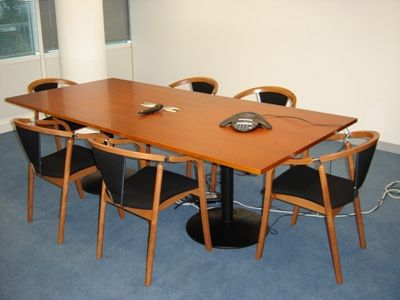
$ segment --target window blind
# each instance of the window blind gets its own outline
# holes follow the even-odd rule
[[[33,55],[38,52],[38,37],[36,32],[36,28],[35,0],[0,0],[0,59],[22,56]],[[104,21],[104,25],[106,44],[122,43],[130,40],[130,33],[129,10],[128,0],[103,0]],[[58,50],[58,43],[55,4],[55,0],[38,0],[43,43],[45,53]]]
[[[39,0],[40,15],[42,31],[43,45],[45,53],[60,49],[58,47],[57,26],[56,22],[55,1],[53,0]]]
[[[31,55],[37,53],[38,49],[37,43],[36,24],[34,0],[23,0],[19,1],[9,0],[0,0],[0,59]]]
[[[107,44],[125,42],[130,40],[129,12],[128,0],[103,0],[104,23],[105,27],[105,38]]]

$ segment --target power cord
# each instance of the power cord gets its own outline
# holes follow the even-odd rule
[[[391,183],[385,188],[384,198],[387,195],[395,199],[400,199],[400,181],[395,181]]]
[[[302,121],[312,126],[322,126],[331,127],[335,126],[335,127],[339,126],[343,126],[341,124],[333,123],[316,123],[309,121],[306,119],[299,117],[287,115],[283,115],[265,114],[261,115],[264,117],[280,118],[293,119],[294,119]],[[347,128],[343,130],[348,130]]]

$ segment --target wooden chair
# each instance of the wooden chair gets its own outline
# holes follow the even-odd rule
[[[169,87],[174,88],[188,86],[193,92],[197,92],[214,95],[218,92],[218,82],[210,77],[190,77],[188,78],[182,79],[170,84]],[[218,167],[216,164],[211,164],[211,171],[210,188],[212,192],[215,192],[216,190],[217,173]],[[187,175],[190,176],[192,168],[190,162],[187,165]]]
[[[28,85],[27,89],[29,93],[34,93],[53,89],[60,88],[67,86],[76,85],[77,83],[73,81],[65,79],[59,78],[42,78],[44,79],[39,79],[32,82]],[[84,125],[72,122],[66,120],[62,120],[67,123],[71,130],[74,131],[85,127]],[[61,149],[62,146],[59,137],[56,137],[55,140],[57,147],[57,149]],[[39,120],[40,116],[38,111],[34,111],[34,116],[35,120]],[[53,119],[53,116],[46,116],[44,119],[46,120]]]
[[[244,99],[250,96],[254,96],[258,102],[262,103],[266,103],[279,105],[284,106],[289,106],[295,108],[297,100],[295,94],[289,90],[285,88],[276,86],[261,86],[259,87],[251,88],[241,92],[234,96],[234,98],[239,99]]]
[[[146,287],[151,284],[155,243],[159,212],[174,204],[178,200],[192,194],[200,198],[200,208],[205,244],[205,248],[210,252],[212,248],[205,194],[204,169],[202,161],[185,156],[179,157],[167,157],[163,155],[146,153],[144,145],[136,144],[128,139],[96,138],[89,140],[92,147],[96,162],[103,179],[99,213],[97,248],[97,258],[101,259],[103,252],[103,242],[106,208],[106,204],[111,204],[122,210],[129,212],[147,220],[149,224],[149,233],[146,264],[145,281]],[[190,161],[195,165],[198,172],[197,180],[164,169],[163,163],[167,162],[174,163],[181,163]],[[141,167],[133,176],[124,177],[126,163],[130,160],[137,161]],[[138,147],[139,152],[117,146],[128,144],[133,144]]]
[[[261,103],[276,104],[274,105],[289,106],[294,108],[296,107],[297,99],[295,94],[289,90],[285,88],[276,86],[262,86],[258,87],[250,88],[239,93],[233,97],[237,99],[250,100],[250,97],[254,97],[257,102]],[[309,151],[307,150],[300,155],[304,156],[309,156]]]
[[[33,81],[28,85],[27,89],[29,93],[39,92],[59,88],[75,85],[77,84],[76,82],[66,79],[59,78],[55,78],[51,77],[52,78],[48,78],[38,79]],[[75,131],[85,127],[84,125],[69,121],[63,120],[64,122],[68,124],[69,128],[73,131]],[[80,179],[75,182],[78,193],[82,196],[83,190],[82,185]],[[60,136],[55,136],[55,140],[56,146],[58,150],[62,149],[61,140]],[[34,119],[39,121],[40,116],[38,111],[34,111]],[[54,119],[54,116],[46,116],[43,120],[49,120]],[[55,129],[60,129],[56,127]]]
[[[266,177],[266,184],[259,237],[256,253],[256,259],[260,259],[262,255],[267,228],[271,203],[275,198],[294,205],[295,209],[291,220],[291,224],[296,224],[300,207],[324,215],[326,224],[336,280],[339,285],[343,282],[338,247],[336,238],[334,218],[346,204],[353,203],[354,207],[360,247],[365,249],[366,245],[360,202],[359,191],[367,175],[369,167],[373,157],[379,136],[378,132],[370,131],[358,131],[351,134],[350,138],[342,134],[337,134],[328,140],[341,140],[345,143],[342,151],[326,154],[316,158],[301,158],[288,160],[285,164],[293,166],[273,180],[273,172],[268,173]],[[325,165],[341,159],[346,161],[349,173],[347,178],[328,173],[330,168]],[[352,144],[353,138],[357,143]],[[316,168],[311,167],[316,163]]]
[[[169,87],[171,88],[182,87],[186,85],[190,87],[190,88],[193,92],[197,92],[215,95],[216,94],[218,89],[218,85],[217,81],[211,78],[207,77],[192,77],[188,78],[182,79],[170,84]]]
[[[44,120],[32,121],[28,119],[14,119],[17,133],[29,160],[28,173],[28,189],[27,212],[27,221],[32,223],[33,212],[34,179],[36,175],[53,184],[61,188],[61,194],[58,233],[57,243],[64,243],[64,229],[67,209],[68,187],[70,182],[75,182],[84,176],[96,172],[96,167],[92,152],[90,149],[74,144],[75,137],[66,123],[61,120]],[[41,154],[41,139],[43,135],[55,136],[66,139],[66,147],[46,155]],[[53,126],[58,126],[65,130],[56,130]],[[84,198],[82,190],[79,197]]]
[[[32,82],[28,85],[27,89],[29,93],[33,93],[48,90],[59,88],[67,86],[76,85],[77,83],[73,81],[65,79],[59,78],[42,78],[44,79],[39,79]],[[73,131],[84,127],[85,126],[79,124],[67,121],[66,122],[70,127]],[[39,120],[39,112],[35,111],[35,120]],[[52,117],[47,117],[50,118]]]

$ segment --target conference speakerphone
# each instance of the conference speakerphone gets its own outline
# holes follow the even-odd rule
[[[268,129],[272,129],[272,126],[267,122],[265,118],[258,114],[253,112],[240,112],[242,113],[235,114],[226,119],[219,124],[220,127],[231,126],[237,131],[242,132],[248,132],[253,130],[259,127]]]

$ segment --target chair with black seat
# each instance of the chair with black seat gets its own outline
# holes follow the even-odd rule
[[[283,87],[275,86],[260,86],[258,87],[250,88],[243,91],[239,93],[234,96],[235,99],[251,100],[255,100],[260,103],[265,103],[283,106],[287,106],[295,108],[296,107],[297,99],[296,95],[291,91]],[[304,156],[308,156],[310,151],[306,150],[306,151],[301,154]]]
[[[354,207],[360,247],[365,249],[366,245],[360,202],[359,191],[366,177],[378,142],[379,134],[373,131],[356,131],[349,136],[342,134],[336,134],[328,140],[343,140],[344,148],[337,152],[322,155],[316,158],[307,157],[288,160],[285,164],[290,165],[289,169],[273,180],[273,171],[266,176],[266,184],[259,237],[256,253],[256,259],[261,259],[268,223],[270,209],[272,200],[277,199],[294,205],[295,209],[290,223],[296,224],[300,207],[324,215],[326,224],[336,280],[340,285],[343,281],[334,222],[335,217],[347,204],[352,203]],[[336,160],[345,160],[348,172],[348,176],[343,177],[336,174],[329,173],[329,165]]]
[[[76,138],[66,123],[58,119],[32,121],[29,119],[15,119],[14,122],[18,136],[29,160],[28,173],[28,189],[27,212],[27,218],[28,222],[32,222],[33,216],[34,179],[36,175],[49,182],[61,188],[61,194],[57,243],[61,244],[64,240],[64,229],[67,209],[68,187],[70,182],[75,182],[85,176],[95,172],[97,170],[91,149],[74,144],[74,139]],[[47,154],[42,153],[42,145],[43,135],[55,136],[66,139],[66,147]],[[54,129],[55,125],[64,130]]]
[[[177,81],[169,85],[170,88],[174,88],[187,86],[189,87],[191,91],[196,92],[215,95],[216,94],[218,89],[218,85],[217,81],[211,78],[207,77],[188,77],[190,78],[185,78]]]
[[[28,85],[27,89],[29,93],[34,93],[54,89],[66,87],[78,84],[71,80],[60,78],[48,77],[50,78],[46,78],[38,79],[33,81]],[[73,122],[66,120],[62,120],[68,124],[69,128],[73,131],[79,130],[85,127],[84,125]],[[76,181],[76,187],[79,194],[82,199],[83,196],[83,189],[82,185],[80,181]],[[58,150],[62,148],[61,141],[60,137],[56,136],[55,141]],[[35,111],[34,116],[35,120],[39,120],[40,116],[38,111]],[[43,120],[50,120],[54,118],[53,116],[46,116]]]
[[[126,139],[96,138],[89,140],[94,154],[97,165],[101,173],[103,180],[99,212],[97,251],[97,259],[101,258],[103,254],[103,242],[106,208],[106,204],[111,204],[118,208],[141,217],[149,222],[149,231],[145,277],[145,286],[151,285],[155,243],[159,212],[167,208],[186,196],[194,195],[200,198],[200,208],[205,247],[210,252],[212,248],[205,194],[205,188],[204,167],[202,162],[187,156],[173,157],[168,157],[164,155],[147,153],[144,145],[138,144]],[[192,178],[173,172],[164,169],[164,163],[183,163],[191,160],[197,171],[197,179]],[[139,162],[140,169],[134,174],[130,176],[125,176],[126,165],[132,161]],[[129,143],[138,147],[135,151],[127,148]]]
[[[262,103],[266,103],[284,106],[287,106],[295,108],[296,106],[297,99],[294,93],[286,88],[275,86],[259,86],[261,87],[256,87],[245,90],[241,92],[234,96],[234,98],[239,99],[246,99],[251,96],[255,97],[255,101]]]
[[[67,86],[76,85],[77,83],[73,81],[65,79],[59,78],[42,78],[44,79],[39,79],[34,81],[29,84],[27,88],[29,93],[41,92],[42,91],[65,87]],[[86,126],[83,125],[68,121],[64,120],[69,126],[73,132],[74,131],[82,128]],[[35,120],[39,120],[39,112],[35,111]],[[49,119],[53,117],[48,117],[45,119]]]
[[[170,84],[169,87],[172,88],[179,88],[183,87],[188,86],[191,91],[196,92],[214,95],[218,92],[218,82],[212,78],[206,77],[196,76],[198,77],[191,77],[182,79]],[[212,163],[211,168],[211,177],[210,181],[211,191],[215,193],[216,189],[217,165]],[[187,166],[187,175],[190,176],[191,168],[190,162]]]

